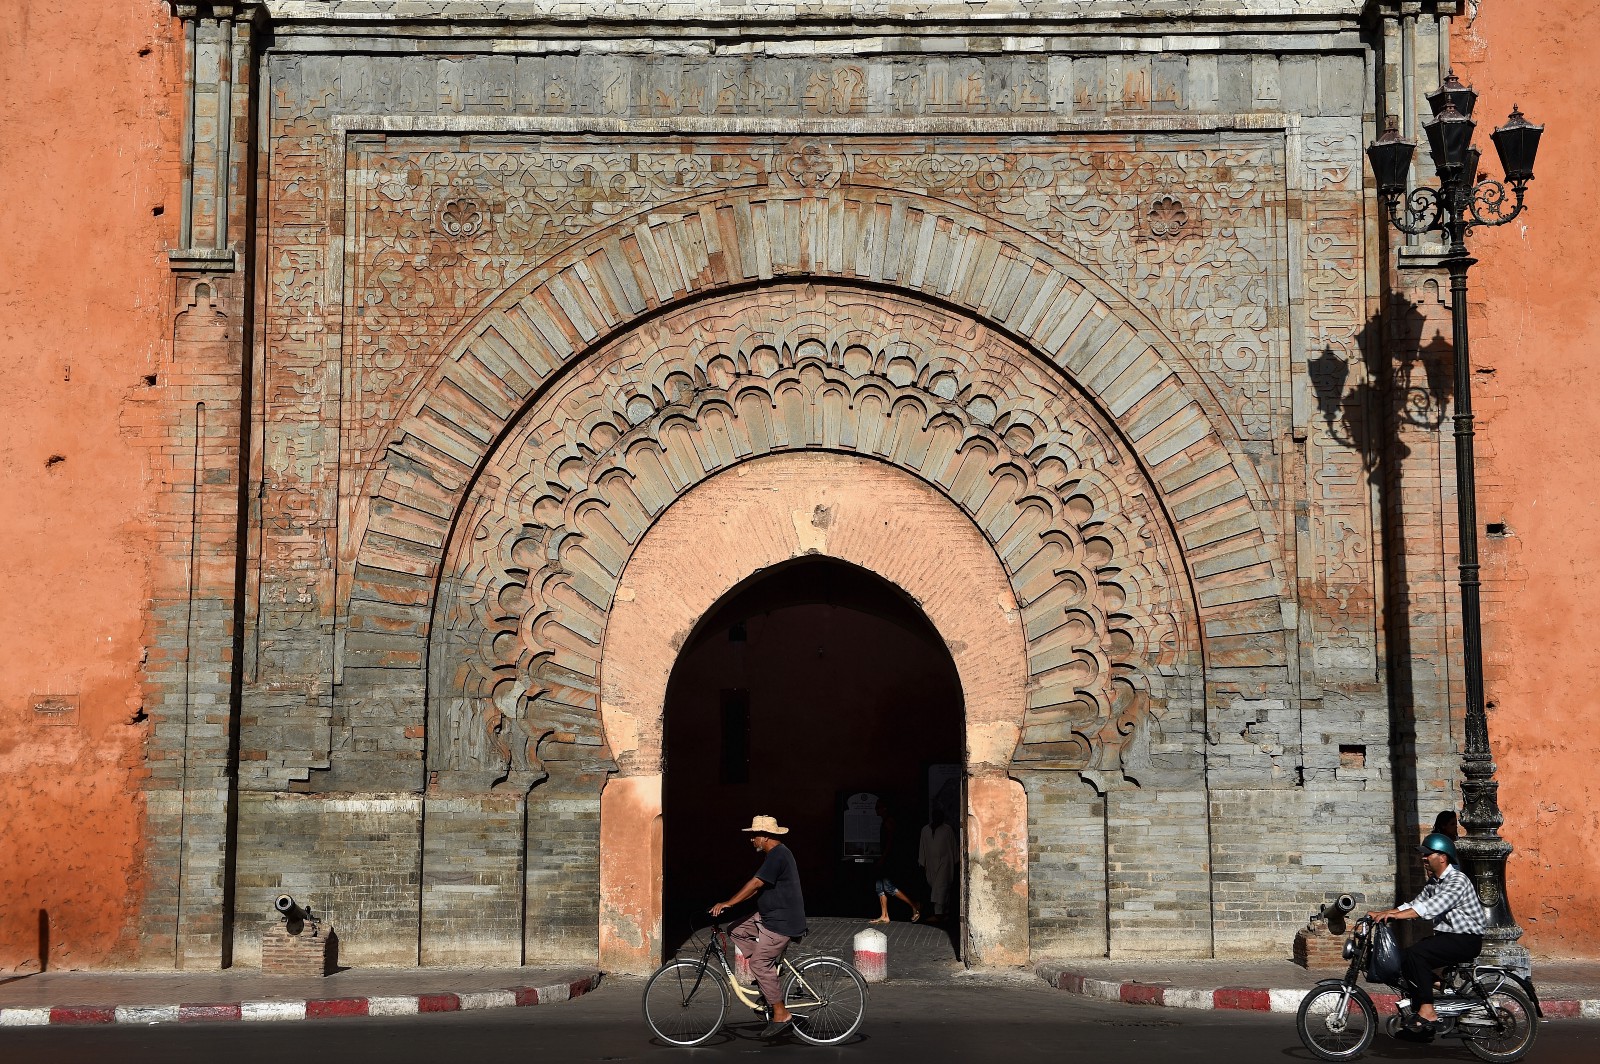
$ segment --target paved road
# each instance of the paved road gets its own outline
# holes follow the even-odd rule
[[[140,1028],[13,1029],[0,1031],[0,1061],[59,1064],[221,1061],[225,1064],[282,1064],[286,1061],[467,1062],[593,1062],[754,1060],[909,1062],[915,1064],[1001,1060],[1006,1064],[1108,1059],[1123,1064],[1216,1061],[1235,1064],[1313,1060],[1298,1044],[1290,1016],[1164,1009],[1092,1002],[1022,980],[1004,984],[962,979],[933,985],[889,985],[875,989],[862,1035],[850,1045],[824,1048],[797,1044],[764,1045],[755,1036],[761,1024],[742,1021],[711,1046],[690,1050],[654,1045],[639,1015],[640,980],[613,979],[599,991],[572,1002],[492,1012],[417,1017],[402,1020],[342,1019],[280,1024],[165,1025]],[[1591,1064],[1600,1058],[1600,1022],[1566,1020],[1543,1024],[1531,1061],[1541,1064]],[[1367,1061],[1464,1061],[1473,1059],[1461,1047],[1417,1048],[1378,1037]]]

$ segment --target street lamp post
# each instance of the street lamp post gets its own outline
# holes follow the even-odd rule
[[[1474,468],[1474,442],[1467,306],[1467,273],[1476,260],[1468,254],[1465,238],[1474,227],[1505,225],[1521,214],[1542,128],[1528,123],[1518,109],[1491,135],[1504,170],[1504,181],[1476,180],[1480,154],[1471,144],[1476,124],[1471,115],[1478,95],[1450,73],[1438,91],[1427,96],[1434,117],[1424,126],[1439,185],[1407,191],[1407,176],[1416,144],[1402,139],[1392,116],[1382,136],[1367,149],[1382,202],[1391,223],[1404,234],[1441,233],[1450,245],[1442,261],[1451,277],[1455,397],[1455,434],[1460,580],[1466,704],[1461,823],[1466,835],[1457,842],[1464,868],[1473,881],[1488,918],[1484,952],[1500,963],[1527,970],[1530,960],[1506,897],[1505,864],[1513,848],[1498,836],[1502,822],[1484,704]]]

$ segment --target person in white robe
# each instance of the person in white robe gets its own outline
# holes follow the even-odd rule
[[[936,809],[933,813],[930,822],[922,828],[919,845],[918,859],[930,887],[930,899],[936,920],[941,920],[947,915],[957,860],[957,840],[953,829],[945,821],[942,811]]]

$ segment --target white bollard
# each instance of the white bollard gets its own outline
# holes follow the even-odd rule
[[[853,940],[854,964],[866,982],[875,983],[886,981],[888,976],[887,939],[885,933],[868,927],[855,935]]]

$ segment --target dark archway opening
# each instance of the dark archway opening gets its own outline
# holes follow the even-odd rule
[[[919,904],[927,906],[929,889],[917,861],[920,832],[938,804],[960,838],[960,782],[965,751],[963,701],[956,666],[936,630],[909,596],[868,570],[832,559],[809,557],[762,572],[729,593],[703,618],[676,661],[664,704],[664,934],[670,949],[711,903],[728,897],[753,874],[758,862],[741,831],[755,814],[770,814],[792,830],[784,839],[797,856],[809,916],[873,917],[879,912],[873,882],[886,872]],[[887,807],[881,860],[853,853],[867,822],[850,815],[848,798],[862,793],[880,796]],[[947,926],[955,933],[962,877],[958,856]],[[909,919],[909,909],[892,903],[891,917]]]

